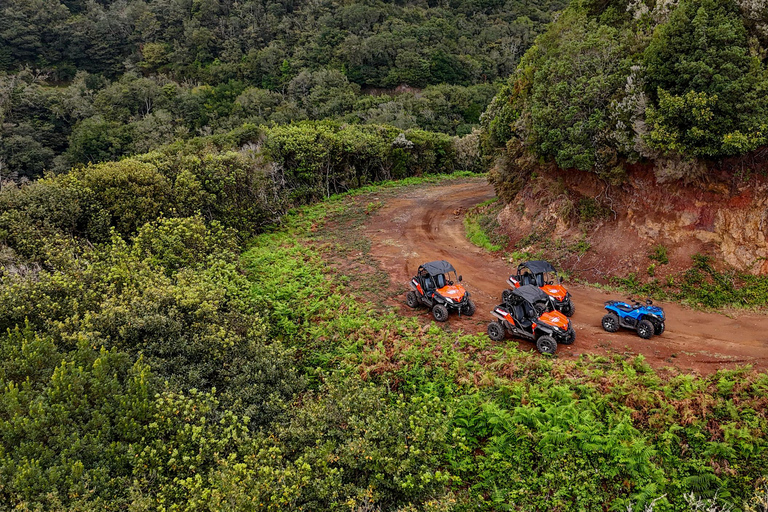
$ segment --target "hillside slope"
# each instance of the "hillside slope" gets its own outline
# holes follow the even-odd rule
[[[137,219],[125,201],[140,201],[142,188],[101,187],[97,211],[89,211],[91,228],[110,220],[125,234],[88,244],[88,232],[55,233],[73,219],[66,199],[78,191],[49,178],[10,196],[49,216],[50,246],[40,246],[39,264],[0,273],[0,326],[0,397],[0,502],[13,507],[46,510],[155,510],[162,507],[196,510],[394,510],[462,511],[554,508],[558,510],[636,509],[653,502],[656,510],[688,510],[690,500],[710,505],[759,505],[767,459],[766,374],[747,368],[721,370],[703,377],[671,367],[656,371],[643,359],[623,352],[551,358],[460,329],[473,324],[464,317],[439,326],[402,308],[402,276],[408,273],[398,247],[389,255],[400,264],[390,275],[380,270],[374,256],[386,243],[371,245],[366,236],[398,237],[386,226],[414,226],[418,251],[461,240],[454,229],[462,223],[439,199],[447,189],[465,206],[493,193],[481,180],[436,186],[411,180],[336,197],[286,214],[281,225],[244,242],[228,224],[243,233],[265,219],[248,215],[249,197],[234,196],[224,203],[203,187],[194,196],[208,199],[207,217],[169,210],[155,219]],[[230,151],[219,154],[168,162],[161,168],[189,165],[168,200],[193,191],[201,159],[220,171],[242,164]],[[129,165],[154,176],[133,160],[87,168],[85,175],[58,177],[71,187],[81,180],[109,177]],[[7,208],[5,219],[25,220],[16,208]],[[444,208],[412,208],[421,199]],[[504,273],[491,257],[482,264]],[[631,333],[616,333],[618,347]],[[465,240],[455,250],[471,254]],[[231,175],[243,180],[251,167]]]

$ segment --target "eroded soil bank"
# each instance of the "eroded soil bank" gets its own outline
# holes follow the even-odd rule
[[[696,254],[710,255],[715,265],[730,266],[742,272],[758,275],[768,275],[768,176],[739,177],[711,174],[707,180],[695,185],[659,184],[654,173],[649,167],[635,166],[620,185],[610,185],[598,179],[594,173],[574,171],[543,170],[530,180],[499,215],[499,222],[510,237],[512,244],[517,244],[532,232],[573,242],[580,239],[589,244],[590,250],[582,254],[574,254],[566,263],[589,279],[602,279],[613,276],[625,277],[632,272],[643,278],[652,264],[654,277],[664,277],[691,266],[691,257]],[[662,266],[648,257],[658,246],[663,247],[669,261]]]

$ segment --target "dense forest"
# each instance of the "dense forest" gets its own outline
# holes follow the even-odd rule
[[[513,75],[503,87],[484,117],[485,145],[502,158],[493,177],[499,191],[509,197],[521,175],[531,172],[540,157],[562,168],[596,172],[609,182],[622,182],[627,162],[654,161],[659,182],[698,179],[727,158],[739,157],[747,170],[759,170],[752,157],[768,144],[768,9],[764,1],[749,0],[609,1],[574,0],[527,52]]]
[[[45,169],[63,173],[74,165],[102,161],[144,152],[175,140],[228,131],[244,123],[275,124],[333,118],[350,123],[389,124],[403,129],[418,128],[463,136],[470,132],[496,91],[495,81],[511,73],[525,49],[564,1],[452,2],[443,4],[422,2],[310,2],[153,0],[106,1],[10,0],[0,8],[0,176],[14,179],[39,177]],[[403,95],[393,89],[406,85]]]

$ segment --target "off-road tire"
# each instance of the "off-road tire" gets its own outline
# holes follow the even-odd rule
[[[506,333],[505,328],[499,321],[494,321],[489,324],[487,328],[487,332],[492,341],[500,341],[504,340]]]
[[[653,324],[648,320],[641,320],[637,325],[637,335],[644,339],[649,339],[653,336],[655,328]]]
[[[570,345],[574,343],[576,338],[574,329],[571,326],[566,333],[566,337],[564,339],[565,341],[560,342],[564,345]]]
[[[462,309],[462,314],[464,314],[470,317],[473,316],[476,311],[476,307],[475,303],[471,300],[468,300],[468,302],[466,306]]]
[[[442,304],[438,304],[433,307],[432,312],[434,317],[436,321],[440,322],[444,322],[448,319],[449,315],[448,309]]]
[[[569,301],[568,305],[564,312],[562,313],[567,317],[572,317],[575,311],[575,306],[572,301]]]
[[[413,291],[409,291],[406,295],[406,304],[411,308],[416,308],[419,304],[419,302],[417,294]]]
[[[504,289],[506,290],[503,290],[501,295],[501,299],[503,303],[506,303],[512,295],[512,290],[508,289]]]
[[[608,332],[614,332],[618,331],[619,327],[619,319],[617,315],[613,313],[607,313],[602,319],[601,323],[604,330]]]
[[[547,335],[543,335],[536,340],[536,346],[540,353],[552,355],[556,352],[557,348],[557,343],[553,337]]]
[[[665,330],[665,322],[663,321],[659,323],[657,323],[654,327],[654,334],[657,335],[661,335]]]

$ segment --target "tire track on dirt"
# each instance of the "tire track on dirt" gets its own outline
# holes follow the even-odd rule
[[[471,244],[465,237],[462,215],[455,214],[494,197],[494,189],[483,179],[471,179],[455,182],[406,189],[391,199],[371,217],[364,230],[372,243],[371,254],[390,275],[391,281],[407,283],[422,262],[438,259],[448,259],[464,277],[464,283],[479,308],[473,318],[452,315],[448,321],[453,326],[469,332],[484,332],[490,317],[489,312],[498,302],[508,276],[514,269],[514,265]],[[751,364],[760,369],[768,368],[768,315],[746,313],[731,317],[722,314],[696,311],[671,303],[660,303],[668,317],[666,333],[650,340],[642,340],[634,332],[622,329],[615,333],[606,333],[599,323],[604,313],[603,304],[606,300],[624,298],[595,288],[565,283],[574,298],[576,312],[572,320],[578,336],[574,345],[557,347],[559,357],[573,357],[584,353],[642,355],[655,367],[675,366],[685,370],[695,370],[705,373],[740,364]],[[404,305],[404,297],[392,298],[392,304],[401,307],[404,314],[419,314],[426,323],[432,316],[423,308],[415,313]],[[535,350],[530,342],[520,341],[520,348]]]

